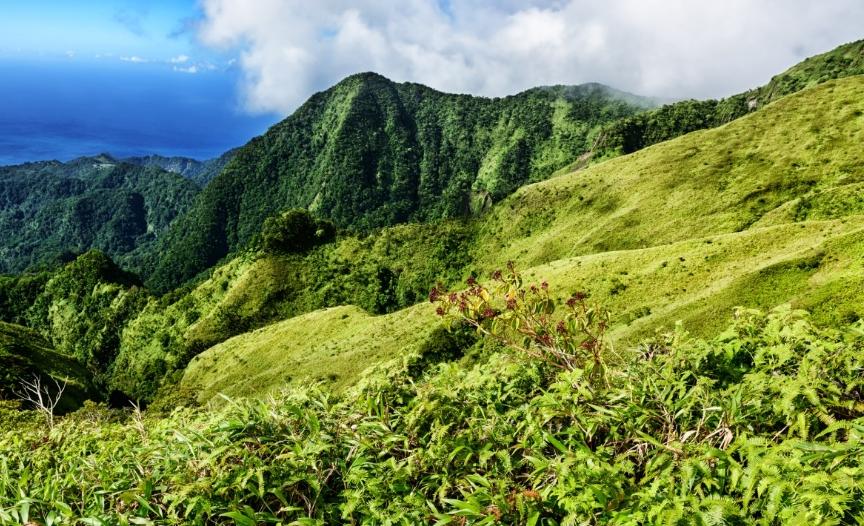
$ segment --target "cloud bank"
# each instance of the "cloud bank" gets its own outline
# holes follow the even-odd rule
[[[600,82],[635,93],[672,98],[725,96],[762,84],[775,74],[803,58],[864,37],[864,3],[860,0],[728,0],[721,2],[682,0],[609,0],[602,2],[583,0],[409,0],[340,2],[333,0],[203,0],[198,36],[205,45],[222,49],[238,49],[244,78],[243,97],[249,111],[290,113],[314,91],[326,88],[347,75],[362,71],[375,71],[398,81],[420,82],[445,91],[495,96],[508,95],[536,85]]]

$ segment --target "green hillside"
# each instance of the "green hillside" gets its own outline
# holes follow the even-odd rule
[[[158,168],[133,166],[104,155],[96,157],[76,159],[67,163],[52,161],[0,167],[0,237],[3,241],[0,251],[0,273],[13,273],[41,265],[53,266],[91,249],[99,249],[115,258],[128,261],[130,267],[135,268],[140,260],[136,253],[144,252],[192,202],[199,189],[194,183]]]
[[[601,159],[634,152],[645,147],[695,131],[717,127],[761,108],[776,100],[801,90],[829,80],[864,74],[864,39],[837,47],[826,53],[810,57],[780,74],[773,77],[768,84],[721,100],[689,100],[667,105],[652,111],[619,120],[604,127],[592,152],[594,158]]]
[[[403,225],[389,228],[369,237],[346,236],[302,254],[280,254],[260,250],[250,251],[215,269],[209,278],[196,286],[159,299],[152,298],[136,317],[126,325],[120,338],[117,359],[111,369],[111,387],[149,400],[165,375],[180,373],[191,358],[210,347],[232,337],[279,321],[323,308],[353,305],[375,314],[390,312],[413,305],[425,298],[431,284],[440,281],[455,283],[460,281],[467,263],[467,246],[471,239],[469,228],[461,223],[448,223]]]
[[[200,402],[219,401],[219,393],[235,396],[259,396],[279,390],[289,383],[323,382],[332,389],[339,390],[356,382],[358,373],[373,364],[383,362],[406,353],[420,351],[438,327],[432,311],[426,304],[388,315],[373,316],[355,307],[339,307],[316,311],[270,325],[264,328],[237,336],[215,346],[192,360],[187,368],[182,387],[196,393]]]
[[[648,108],[653,102],[597,85],[539,88],[510,97],[495,99],[445,94],[417,84],[397,84],[375,74],[360,74],[347,78],[329,90],[316,94],[291,116],[237,151],[236,156],[204,190],[191,210],[169,231],[147,284],[162,292],[187,280],[248,243],[266,217],[287,208],[306,208],[342,227],[361,231],[408,221],[425,221],[463,216],[497,201],[528,181],[542,179],[588,150],[600,125]]]
[[[723,233],[739,232],[766,223],[787,222],[809,218],[802,203],[832,199],[848,203],[812,216],[823,220],[862,213],[856,203],[862,175],[862,154],[854,145],[864,137],[862,126],[862,77],[830,82],[776,102],[763,111],[715,130],[699,132],[576,173],[525,187],[483,219],[482,245],[477,256],[513,259],[529,266],[563,257],[614,250],[637,249]],[[795,210],[791,218],[777,215],[791,205]]]
[[[830,82],[778,101],[764,110],[714,130],[696,133],[582,170],[524,187],[482,217],[473,227],[473,239],[467,248],[473,256],[462,272],[485,275],[512,259],[530,276],[559,284],[563,293],[584,289],[615,312],[613,338],[623,346],[682,319],[694,333],[710,336],[722,328],[735,306],[769,308],[787,302],[810,309],[821,323],[849,323],[864,315],[864,299],[857,292],[864,283],[864,211],[861,206],[864,158],[857,145],[864,139],[864,76]],[[314,334],[306,332],[304,318],[292,319],[231,340],[204,353],[187,368],[184,385],[217,385],[229,395],[250,394],[250,386],[260,386],[262,394],[285,379],[338,377],[340,384],[381,358],[380,348],[398,355],[400,340],[378,342],[374,326],[391,318],[358,318],[351,328],[360,338],[333,344],[326,311],[315,315]],[[435,322],[431,309],[417,306],[413,331]],[[305,356],[324,356],[328,352],[345,353],[346,360],[307,360]],[[226,379],[260,374],[269,380],[235,383]],[[417,343],[405,343],[404,349],[416,348]],[[214,393],[204,388],[202,400]]]

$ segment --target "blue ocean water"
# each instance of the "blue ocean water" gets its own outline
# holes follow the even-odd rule
[[[262,133],[282,117],[277,115],[250,115],[240,110],[237,94],[239,73],[231,70],[205,71],[195,74],[176,72],[162,64],[128,64],[103,61],[80,62],[53,60],[22,61],[0,60],[0,165],[54,159],[65,161],[76,157],[106,152],[119,157],[150,154],[178,155],[201,159],[212,158]]]

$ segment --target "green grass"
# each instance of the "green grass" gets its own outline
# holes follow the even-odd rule
[[[198,393],[199,402],[220,402],[218,394],[223,393],[232,397],[263,395],[292,383],[321,382],[338,391],[355,382],[358,373],[371,365],[395,358],[420,348],[438,325],[430,306],[423,304],[388,315],[374,317],[355,307],[339,307],[321,310],[286,320],[227,340],[193,359],[188,366],[181,385]]]
[[[641,338],[649,335],[658,327],[670,327],[680,320],[689,331],[702,336],[715,335],[736,306],[763,308],[789,302],[796,307],[809,309],[820,323],[832,324],[853,313],[864,313],[864,298],[856,294],[836,295],[835,285],[851,287],[864,277],[861,259],[864,254],[864,218],[858,216],[849,221],[842,220],[782,225],[676,243],[647,249],[609,252],[560,260],[529,269],[527,274],[538,281],[544,279],[562,286],[567,293],[577,290],[586,291],[615,313],[616,328],[612,336],[621,345],[634,343]],[[822,296],[833,298],[832,302],[823,301]]]

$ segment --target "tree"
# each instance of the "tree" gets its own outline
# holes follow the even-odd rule
[[[301,209],[293,209],[265,219],[261,231],[261,246],[266,252],[281,253],[301,253],[319,244],[332,240],[335,235],[335,229],[332,223],[325,221],[317,221],[308,211]]]
[[[43,383],[42,379],[39,375],[34,375],[32,380],[20,380],[20,390],[14,391],[17,397],[23,402],[30,405],[37,411],[42,414],[46,421],[47,426],[51,429],[54,427],[55,410],[59,403],[68,384],[68,379],[64,378],[62,383],[52,377],[54,389]]]

